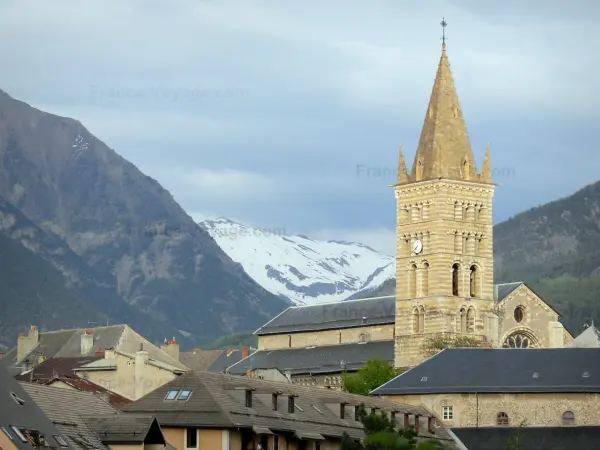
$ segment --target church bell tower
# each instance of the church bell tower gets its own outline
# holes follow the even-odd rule
[[[437,72],[412,168],[408,173],[402,150],[399,155],[398,181],[394,186],[397,205],[396,308],[395,339],[395,367],[411,367],[420,363],[427,357],[422,348],[428,339],[437,335],[452,337],[466,335],[486,341],[496,347],[498,320],[494,312],[492,216],[492,202],[495,186],[492,182],[489,145],[486,150],[482,170],[478,172],[476,166],[444,42]]]

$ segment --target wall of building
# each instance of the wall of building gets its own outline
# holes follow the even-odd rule
[[[312,346],[321,346],[343,344],[356,343],[362,340],[373,341],[392,340],[394,336],[394,324],[386,324],[388,325],[358,327],[352,328],[283,334],[258,336],[258,346],[259,350],[268,350],[290,348],[304,348]]]
[[[186,445],[185,437],[185,428],[162,427],[163,436],[167,442],[177,450],[185,450],[185,443]]]
[[[397,402],[426,408],[433,414],[445,425],[455,427],[497,426],[497,415],[502,412],[508,415],[510,426],[518,426],[524,422],[529,426],[563,426],[562,415],[567,411],[574,412],[576,425],[598,425],[600,421],[600,410],[598,406],[600,399],[600,394],[551,394],[537,393],[535,394],[442,394],[393,396],[386,397]],[[443,420],[443,407],[452,407],[453,420]]]
[[[241,450],[241,434],[227,430],[215,429],[197,429],[197,450],[203,450],[207,449],[214,450]],[[163,434],[167,442],[178,450],[191,450],[186,447],[186,428],[162,427]]]
[[[142,359],[135,360],[131,358],[114,352],[114,359],[117,366],[117,370],[102,370],[78,371],[78,375],[87,377],[90,381],[94,382],[114,392],[132,400],[136,400],[151,392],[161,386],[174,379],[176,375],[170,371],[149,364],[143,363]]]
[[[122,445],[108,445],[109,450],[145,450],[143,444],[130,444],[124,445],[120,444]]]
[[[308,375],[304,374],[300,375],[292,375],[292,383],[307,386],[312,386],[332,389],[339,390],[343,390],[343,376],[341,372],[336,374],[316,375]]]
[[[4,450],[17,450],[17,446],[2,432],[0,432],[0,448]],[[11,429],[11,431],[8,431],[14,434]]]

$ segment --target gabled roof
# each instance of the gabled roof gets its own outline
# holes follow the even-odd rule
[[[451,433],[455,435],[460,443],[459,448],[471,450],[506,450],[511,442],[518,450],[546,450],[557,449],[580,450],[595,450],[599,448],[600,436],[600,426],[541,427],[532,427],[528,426],[519,428],[507,427],[452,428]],[[515,445],[518,438],[518,446]]]
[[[166,445],[165,440],[157,420],[153,415],[144,415],[128,413],[124,414],[100,417],[86,417],[84,420],[92,431],[101,439],[104,444],[109,445],[146,444],[157,444]]]
[[[163,362],[183,370],[188,370],[185,366],[166,353],[136,332],[127,325],[113,325],[104,327],[88,328],[81,328],[65,330],[40,332],[38,345],[32,349],[31,353],[43,355],[47,359],[58,357],[70,357],[93,356],[100,351],[111,348],[117,351],[134,354],[143,346],[144,350],[148,352],[150,358]],[[87,330],[91,330],[94,337],[94,343],[87,355],[81,355],[81,335]],[[17,348],[15,347],[2,358],[3,363],[13,365],[21,362],[16,360],[17,356]]]
[[[84,357],[78,356],[80,357],[59,357],[47,359],[45,360],[35,367],[20,374],[15,377],[18,381],[23,381],[45,383],[57,377],[73,374],[73,369],[77,368],[101,358],[97,356]]]
[[[579,348],[600,348],[600,331],[592,324],[588,327],[580,334],[568,344],[568,347]]]
[[[405,405],[379,398],[355,395],[340,391],[320,389],[286,383],[261,380],[219,373],[199,372],[188,372],[157,389],[125,408],[125,412],[148,413],[155,414],[162,426],[187,426],[225,428],[245,428],[262,427],[281,431],[318,433],[324,436],[340,437],[344,432],[357,439],[364,437],[361,423],[354,420],[353,411],[349,405],[344,419],[339,418],[340,406],[342,402],[352,405],[365,404],[368,408],[375,407],[387,412],[398,411],[397,420],[401,423],[403,413],[416,414],[426,417],[431,416],[424,408]],[[187,400],[166,400],[168,391],[190,390],[191,394]],[[288,412],[288,395],[296,395],[294,413]],[[247,388],[253,390],[251,407],[246,407],[245,402]],[[279,392],[277,412],[272,409],[272,394]],[[435,436],[449,438],[444,428],[438,428]],[[421,428],[422,436],[432,436],[427,433],[426,420]]]
[[[70,376],[64,376],[55,378],[48,381],[44,384],[52,386],[54,382],[62,382],[80,391],[89,392],[102,396],[114,407],[118,409],[121,409],[132,402],[132,401],[97,384],[87,379],[82,378],[75,375]]]
[[[85,422],[84,417],[119,414],[119,411],[101,397],[93,393],[37,384],[21,383],[22,388],[28,393],[61,432],[63,436],[67,436],[73,448],[84,450],[98,449],[103,450],[107,448]]]
[[[541,349],[498,349],[476,348],[446,349],[376,389],[371,394],[378,395],[428,394],[437,393],[525,393],[532,392],[573,393],[579,392],[600,393],[600,349],[563,348]]]
[[[43,434],[50,447],[55,448],[60,448],[59,444],[53,436],[61,436],[65,438],[62,432],[53,424],[51,420],[16,380],[2,367],[0,367],[0,426],[6,429],[13,443],[17,448],[31,450],[31,445],[20,440],[11,426],[15,426],[21,428],[36,430]],[[74,448],[71,443],[68,443],[70,448]],[[22,404],[18,403],[22,400]]]
[[[255,332],[256,335],[263,335],[346,328],[395,323],[395,296],[355,300],[306,306],[296,306],[290,307]]]
[[[193,351],[187,352],[180,352],[179,361],[190,369],[200,371],[205,371],[220,357],[224,350],[212,350],[194,349]]]
[[[494,299],[498,304],[507,297],[518,288],[525,284],[522,282],[511,282],[509,283],[496,284],[494,287]]]
[[[232,374],[243,374],[252,369],[265,369],[276,368],[283,372],[289,371],[292,375],[303,374],[336,373],[347,371],[355,371],[364,366],[368,360],[374,357],[381,357],[393,363],[394,357],[394,341],[374,341],[363,343],[357,343],[305,348],[289,348],[277,350],[260,350],[241,361],[229,367],[228,372]]]
[[[243,360],[243,353],[241,349],[233,349],[235,350],[224,351],[220,354],[218,358],[211,364],[207,370],[210,372],[223,372],[229,367]],[[256,352],[253,348],[250,352]]]

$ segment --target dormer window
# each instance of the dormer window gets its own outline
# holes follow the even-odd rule
[[[278,409],[278,393],[273,393],[272,396],[272,407],[273,411],[277,411]]]
[[[67,442],[65,440],[62,436],[58,435],[53,435],[53,436],[56,441],[60,446],[60,447],[64,447],[67,448],[68,446]]]
[[[248,389],[248,390],[245,391],[245,406],[249,408],[252,408],[252,391]]]
[[[585,371],[584,373],[583,371],[582,377],[587,378],[590,376],[589,372]]]
[[[290,395],[289,397],[288,395],[288,413],[294,413],[295,411],[295,404],[294,400],[295,400],[294,396]]]
[[[24,405],[25,401],[19,397],[13,392],[10,392],[10,395],[13,400],[19,405]]]

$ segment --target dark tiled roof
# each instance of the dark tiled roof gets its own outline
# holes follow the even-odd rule
[[[148,413],[155,414],[162,426],[187,426],[228,428],[237,427],[241,428],[264,427],[278,431],[309,432],[318,433],[324,436],[340,437],[344,431],[356,439],[364,437],[361,423],[354,420],[354,416],[351,406],[347,407],[345,420],[339,417],[340,403],[346,402],[352,405],[365,404],[368,408],[376,407],[385,412],[397,411],[397,421],[402,424],[402,413],[417,414],[422,416],[421,436],[432,437],[427,431],[426,418],[430,415],[424,408],[400,404],[392,401],[374,397],[368,397],[351,394],[345,392],[249,378],[219,373],[199,372],[188,372],[145,396],[125,408],[125,412]],[[189,389],[193,392],[187,401],[168,401],[164,399],[169,390]],[[288,413],[288,395],[297,395],[295,413]],[[251,407],[245,407],[245,388],[253,389]],[[277,411],[272,410],[272,393],[280,391]],[[450,439],[446,429],[437,427],[435,437]]]
[[[242,361],[242,351],[238,349],[234,350],[228,351],[223,351],[215,361],[211,364],[207,370],[211,372],[223,372],[229,367],[241,361]],[[254,351],[253,349],[249,351]]]
[[[283,372],[289,371],[293,374],[303,374],[332,373],[357,370],[365,365],[368,360],[374,357],[381,357],[393,363],[394,357],[394,341],[373,341],[360,344],[356,343],[317,347],[273,350],[260,350],[238,363],[228,368],[229,373],[236,374],[242,374],[251,369],[267,369],[276,368]]]
[[[573,393],[577,392],[600,393],[600,349],[572,348],[537,349],[509,349],[457,348],[444,350],[421,364],[374,390],[371,394],[388,395],[438,393],[525,393],[530,392]]]
[[[220,357],[224,350],[210,350],[196,349],[189,352],[181,352],[179,358],[180,362],[190,369],[198,371],[205,371]]]
[[[73,448],[84,450],[98,449],[103,450],[107,448],[85,422],[84,416],[93,416],[119,414],[119,411],[114,408],[102,398],[92,393],[37,384],[21,383],[22,386],[51,420],[52,420],[63,436],[67,436]],[[93,445],[86,445],[86,440]]]
[[[10,433],[17,448],[31,450],[31,445],[22,443],[10,428],[12,425],[30,429],[34,429],[43,434],[51,447],[60,448],[53,435],[65,435],[52,423],[51,418],[46,415],[42,409],[13,377],[2,367],[0,367],[0,427],[3,427]],[[11,392],[15,394],[18,398],[24,401],[23,405],[18,404],[11,396]],[[71,443],[69,448],[74,448]]]
[[[521,450],[551,450],[555,449],[566,450],[597,450],[600,446],[600,426],[571,426],[569,427],[523,427],[519,428],[499,427],[459,428],[452,428],[452,432],[468,450],[504,450],[508,448],[517,448]],[[513,447],[507,446],[509,442],[513,443]],[[518,438],[518,446],[514,445]]]
[[[296,306],[290,307],[260,328],[254,333],[258,335],[275,334],[358,327],[368,325],[391,324],[395,322],[395,296],[387,296],[378,298],[351,300],[339,302],[306,306]],[[524,283],[514,282],[495,285],[495,302],[500,302]]]
[[[94,393],[100,396],[103,396],[114,408],[121,409],[132,402],[132,401],[99,385],[88,380],[75,375],[70,376],[64,376],[55,378],[45,383],[45,384],[50,385],[57,381],[62,382],[71,386],[76,389],[81,391]]]
[[[346,328],[371,325],[394,323],[395,319],[395,297],[389,298],[355,300],[307,306],[296,306],[288,308],[254,333],[258,335],[275,334],[293,332]]]
[[[102,441],[106,445],[135,444],[150,443],[145,440],[152,430],[158,438],[151,443],[165,445],[165,441],[157,421],[153,415],[142,415],[129,413],[117,415],[100,417],[86,417],[85,421],[89,427]]]
[[[101,358],[94,356],[90,357],[59,357],[47,359],[38,365],[32,370],[30,370],[16,376],[16,380],[44,383],[54,378],[69,374],[73,374],[73,369],[77,368]]]

